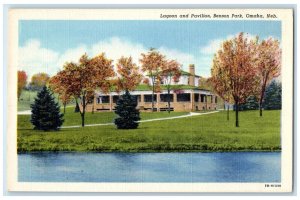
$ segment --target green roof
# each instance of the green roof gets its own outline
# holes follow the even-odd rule
[[[191,74],[191,73],[181,70],[180,69],[181,75],[185,75],[190,76]],[[199,75],[195,75],[195,77],[201,77]],[[150,74],[148,74],[145,76],[150,76]],[[154,75],[156,74],[155,72]]]
[[[199,89],[208,91],[210,90],[202,89],[196,86],[184,85],[171,85],[171,89],[174,90],[178,90],[182,89],[180,90],[187,89],[196,89],[201,90]],[[147,91],[152,90],[152,86],[150,86],[145,84],[142,84],[138,85],[134,91]],[[163,90],[167,90],[167,86],[165,85],[161,85],[161,89]],[[115,92],[115,87],[112,87],[111,90],[111,92]]]
[[[181,70],[181,75],[186,75],[190,76],[191,74],[191,73]],[[195,75],[195,77],[201,77],[199,75]]]

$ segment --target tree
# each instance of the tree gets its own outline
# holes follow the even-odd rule
[[[48,82],[50,78],[48,74],[44,73],[39,73],[35,74],[31,77],[30,88],[33,90],[41,90]]]
[[[272,38],[268,38],[270,39],[264,40],[258,45],[256,53],[257,72],[260,79],[259,86],[259,98],[260,116],[262,116],[263,98],[264,100],[265,91],[266,87],[270,81],[274,78],[279,76],[280,75],[281,65],[281,52],[280,45],[279,41]]]
[[[62,103],[64,108],[64,115],[66,110],[66,106],[71,100],[71,96],[68,92],[67,94],[67,90],[64,85],[64,84],[60,82],[61,80],[59,76],[53,76],[49,81],[49,86],[53,92],[57,93],[58,95],[58,97]]]
[[[116,118],[114,122],[118,129],[135,129],[137,128],[139,124],[138,122],[140,119],[140,114],[138,109],[136,109],[137,105],[137,100],[132,96],[130,94],[128,90],[126,90],[125,94],[122,95],[120,99],[119,98],[116,104],[116,108],[115,112],[118,116],[118,118]]]
[[[171,85],[173,79],[174,82],[178,82],[181,74],[180,68],[180,64],[176,61],[174,60],[170,60],[172,61],[166,61],[168,62],[164,65],[162,67],[161,75],[162,79],[164,79],[167,90],[168,98],[168,113],[170,113],[170,92],[172,88]]]
[[[274,80],[267,86],[264,97],[263,106],[265,110],[272,110],[281,109],[282,99],[282,87],[280,82],[277,82]]]
[[[154,110],[154,96],[155,90],[159,90],[160,88],[160,81],[158,80],[161,80],[160,73],[162,71],[163,67],[166,63],[166,60],[164,55],[160,54],[160,52],[159,52],[153,48],[151,48],[149,52],[146,54],[141,53],[142,59],[141,57],[140,61],[142,64],[142,71],[148,73],[147,75],[149,76],[151,80],[152,90],[152,113]]]
[[[34,102],[31,106],[31,113],[32,111],[31,120],[32,125],[33,123],[34,129],[47,131],[52,130],[59,130],[64,121],[63,118],[63,114],[60,113],[60,108],[59,104],[55,101],[53,95],[48,89],[45,85],[40,92],[37,95]]]
[[[211,76],[207,81],[212,87],[212,88],[223,100],[227,105],[227,121],[229,121],[229,104],[234,102],[230,91],[230,79],[229,70],[225,70],[223,69],[224,67],[225,66],[221,65],[221,60],[218,59],[217,55],[214,55],[213,64],[213,66],[211,70]]]
[[[81,117],[82,123],[83,128],[85,124],[85,117],[86,107],[89,101],[94,95],[96,89],[100,89],[102,92],[107,93],[110,87],[109,79],[115,75],[112,64],[112,60],[107,59],[103,53],[93,58],[88,58],[87,54],[85,54],[79,59],[79,63],[66,63],[63,70],[56,75],[58,80],[60,80],[59,83],[66,90],[66,94],[73,97],[77,105],[81,104],[81,108],[79,111]]]
[[[132,91],[138,86],[142,79],[142,75],[139,73],[139,69],[137,65],[132,61],[132,57],[127,57],[129,58],[123,57],[122,57],[118,60],[117,67],[117,72],[119,75],[119,76],[116,82],[116,91],[124,91],[129,90],[127,91]]]
[[[243,109],[246,110],[257,110],[259,107],[259,105],[257,97],[255,95],[251,95],[246,99],[246,103],[243,105]]]
[[[236,121],[235,126],[239,128],[239,117],[238,119],[239,105],[245,102],[246,98],[255,92],[256,88],[255,87],[258,81],[257,76],[255,69],[253,65],[253,56],[255,49],[255,41],[251,40],[249,41],[246,36],[245,38],[243,33],[239,33],[239,35],[232,39],[224,41],[222,46],[215,56],[213,61],[212,74],[212,81],[214,84],[214,89],[218,92],[220,96],[224,96],[224,99],[233,100],[235,104]]]
[[[23,89],[26,85],[27,81],[27,75],[25,71],[18,71],[18,78],[17,91],[17,95],[18,101],[20,97]]]

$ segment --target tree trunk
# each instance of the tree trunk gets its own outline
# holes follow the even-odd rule
[[[85,124],[85,113],[81,113],[82,125],[83,128]]]
[[[170,89],[168,87],[168,112],[170,115]]]
[[[92,106],[92,114],[94,114],[94,99],[93,97]]]
[[[259,105],[260,109],[260,117],[262,117],[262,103],[260,101],[260,107]]]
[[[82,112],[80,113],[81,115],[82,123],[82,127],[84,127],[85,123],[84,124],[85,116],[85,106],[86,108],[85,100],[85,96],[83,96],[82,99]]]
[[[264,96],[265,90],[267,83],[267,82],[269,75],[269,71],[266,75],[266,76],[263,83],[261,92],[260,97],[259,108],[260,106],[260,117],[262,117],[262,105]]]
[[[237,102],[235,103],[235,107],[236,121],[236,127],[239,127],[239,117],[238,119],[239,106]]]
[[[227,107],[227,119],[229,122],[229,104]]]
[[[264,95],[264,89],[261,94],[260,100],[259,103],[259,109],[260,117],[262,117],[262,106]]]
[[[154,83],[154,79],[152,79],[152,112],[154,112],[154,94],[155,88]]]
[[[62,104],[64,105],[64,115],[66,111],[66,103]]]
[[[78,103],[76,99],[76,104],[74,112],[80,112],[79,104]]]

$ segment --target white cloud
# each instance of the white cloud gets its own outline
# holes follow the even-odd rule
[[[209,41],[206,46],[202,47],[200,47],[200,53],[205,55],[209,55],[214,54],[221,48],[222,44],[225,40],[231,39],[238,35],[240,33],[238,33],[234,35],[228,35],[228,36],[223,38],[219,38],[212,40]],[[255,39],[256,36],[245,32],[244,37],[248,38],[248,40],[253,39]]]
[[[85,45],[82,44],[73,49],[68,49],[62,54],[60,56],[56,63],[56,66],[62,67],[63,66],[65,62],[78,62],[80,57],[85,53],[88,53],[88,47]]]
[[[58,53],[52,50],[41,47],[40,41],[35,39],[31,39],[26,42],[24,46],[19,48],[19,52],[18,59],[19,67],[21,70],[25,70],[29,75],[30,76],[36,73],[43,72],[45,72],[52,75],[55,70],[56,63],[59,57]]]
[[[172,49],[164,47],[161,47],[157,49],[169,59],[173,59],[177,61],[178,62],[183,65],[183,69],[186,70],[188,69],[188,65],[191,64],[195,64],[196,60],[194,56],[190,54],[183,52],[180,51],[175,49]]]
[[[198,72],[201,76],[209,77],[210,75],[210,70],[212,65],[213,55],[221,48],[223,41],[234,38],[234,37],[238,35],[240,33],[238,33],[234,35],[229,35],[223,38],[218,38],[213,40],[207,41],[209,42],[205,46],[198,48],[200,49],[199,56],[197,59],[197,63],[201,64],[200,65],[200,69],[199,67]],[[245,35],[243,35],[249,39],[255,39],[256,36],[248,33],[245,33]]]
[[[117,37],[112,37],[89,46],[84,44],[81,44],[74,48],[65,51],[61,53],[42,47],[38,40],[28,40],[25,45],[19,48],[19,69],[25,70],[28,73],[29,77],[38,72],[45,72],[52,76],[60,70],[65,62],[78,62],[80,56],[86,52],[90,57],[92,57],[104,52],[108,58],[113,59],[115,63],[122,56],[132,56],[134,62],[138,64],[141,53],[148,52],[148,48],[139,43],[135,43],[126,39]],[[188,64],[195,64],[196,68],[196,72],[198,75],[205,76],[210,72],[210,64],[209,66],[210,58],[209,56],[201,57],[196,57],[190,53],[186,53],[176,49],[172,49],[162,46],[157,49],[169,59],[174,59],[183,65],[183,70],[188,71]],[[205,69],[208,65],[209,69]]]
[[[134,43],[123,38],[116,37],[112,37],[107,40],[101,41],[91,46],[91,56],[95,56],[105,51],[105,55],[109,58],[114,60],[114,62],[118,62],[116,61],[123,56],[127,57],[131,56],[132,57],[134,62],[139,63],[140,54],[147,51],[147,48],[143,46],[144,45],[138,43]]]

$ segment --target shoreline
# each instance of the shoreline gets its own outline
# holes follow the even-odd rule
[[[200,151],[196,150],[186,151],[51,151],[47,150],[43,151],[23,151],[19,152],[18,150],[17,154],[21,154],[48,153],[126,153],[124,154],[129,153],[236,153],[245,152],[254,153],[258,153],[260,152],[265,153],[269,152],[270,153],[279,152],[283,151],[281,149],[271,150],[272,149],[264,150],[254,150],[244,149],[246,150],[228,151],[221,150],[219,151]]]

